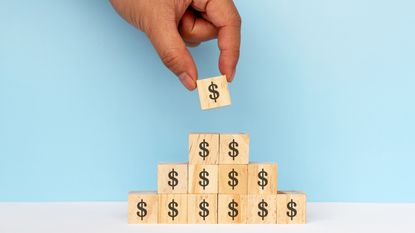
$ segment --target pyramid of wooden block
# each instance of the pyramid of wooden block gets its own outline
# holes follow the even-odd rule
[[[158,165],[158,192],[147,192],[133,191],[128,194],[128,223],[133,224],[243,224],[302,224],[306,222],[306,193],[295,191],[278,191],[277,180],[277,163],[249,163],[249,134],[190,133],[189,138],[189,163],[167,163]]]

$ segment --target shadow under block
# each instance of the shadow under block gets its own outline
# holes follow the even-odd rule
[[[219,164],[248,164],[249,160],[249,134],[240,133],[238,134],[220,134],[220,145]]]
[[[187,222],[187,194],[159,194],[159,209],[158,222],[162,224],[186,224]]]
[[[302,192],[294,191],[279,191],[277,195],[277,224],[306,224],[306,194]]]
[[[174,163],[170,164],[158,164],[158,194],[176,193],[180,193],[184,194],[187,193],[188,185],[187,186],[188,178],[188,165],[183,163]]]
[[[277,163],[249,163],[248,166],[248,194],[272,194],[277,195]]]
[[[154,224],[158,223],[158,196],[157,192],[144,192],[134,191],[128,193],[128,224]]]
[[[189,164],[217,164],[219,159],[219,134],[211,133],[200,133],[202,134],[194,133],[190,133],[189,136]]]
[[[195,194],[218,194],[218,165],[210,165],[194,164],[190,164],[188,168],[188,178],[189,176],[188,185],[188,193]]]
[[[242,224],[246,223],[247,207],[247,195],[241,194],[243,195],[237,194],[218,194],[218,224]]]
[[[188,194],[188,224],[217,224],[217,194]]]
[[[197,80],[197,87],[200,101],[201,109],[203,110],[215,108],[230,105],[231,103],[230,93],[228,87],[228,83],[225,75],[215,77]]]
[[[247,165],[233,164],[235,165],[218,165],[219,170],[218,181],[218,190],[220,194],[247,194]]]
[[[247,224],[275,224],[277,218],[276,211],[277,213],[276,198],[276,194],[272,195],[248,195],[247,219]]]

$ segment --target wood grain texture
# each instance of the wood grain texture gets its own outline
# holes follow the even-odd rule
[[[157,192],[150,192],[132,191],[128,193],[128,224],[154,224],[158,223],[158,196]],[[140,205],[140,210],[139,208]]]
[[[248,224],[275,224],[277,216],[276,215],[277,210],[276,207],[276,194],[272,195],[252,195],[248,194],[247,221]]]
[[[247,195],[243,194],[218,194],[218,224],[245,224],[247,215]]]
[[[186,224],[187,222],[187,194],[159,194],[159,209],[158,222],[161,224]]]
[[[250,139],[248,134],[244,133],[237,133],[233,134],[220,134],[220,145],[219,164],[248,164],[249,160],[249,147]]]
[[[158,164],[158,175],[157,179],[158,183],[158,194],[177,193],[183,193],[181,194],[187,193],[188,189],[188,165],[184,163],[173,163],[169,164]],[[174,179],[170,178],[174,176]],[[175,184],[177,185],[170,185]]]
[[[217,194],[188,194],[188,224],[217,224]]]
[[[228,87],[228,83],[225,75],[215,77],[197,80],[197,86],[200,102],[201,109],[204,110],[220,107],[227,106],[231,104],[231,100],[230,93]],[[218,98],[213,99],[210,97],[216,94],[209,90],[209,86],[215,86],[214,90],[216,91]]]
[[[219,133],[189,133],[189,164],[217,164],[219,159]]]
[[[277,195],[277,183],[278,185],[277,179],[278,175],[277,174],[277,163],[249,163],[248,166],[248,194],[272,194]]]
[[[188,193],[195,194],[218,194],[218,165],[212,165],[194,164],[190,164],[188,170],[188,178],[189,176],[188,185]]]
[[[306,195],[304,192],[296,191],[279,191],[277,195],[277,224],[306,224]],[[289,209],[289,203],[291,203],[290,205],[293,210]]]

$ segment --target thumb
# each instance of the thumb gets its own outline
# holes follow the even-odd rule
[[[184,42],[179,33],[177,28],[177,24],[173,21],[167,21],[162,23],[158,22],[154,27],[149,30],[148,36],[159,55],[164,64],[177,76],[182,83],[188,90],[192,90],[196,88],[197,72],[196,66],[194,61]]]

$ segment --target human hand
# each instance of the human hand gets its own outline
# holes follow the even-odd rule
[[[241,20],[238,12],[232,0],[111,0],[112,5],[121,16],[128,22],[144,32],[148,36],[163,62],[172,72],[176,74],[181,82],[187,89],[192,90],[196,88],[197,70],[195,63],[191,55],[186,46],[196,46],[203,42],[218,37],[218,46],[220,50],[219,65],[219,69],[221,73],[226,75],[229,82],[233,79],[239,57]]]

